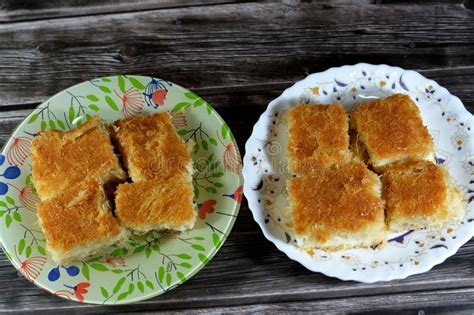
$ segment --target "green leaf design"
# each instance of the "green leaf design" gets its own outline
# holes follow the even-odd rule
[[[16,221],[21,222],[22,222],[22,218],[20,214],[21,213],[15,212],[13,213],[13,217]]]
[[[194,193],[195,199],[198,199],[199,197],[199,190],[197,186],[198,185],[194,185],[193,187],[193,191]]]
[[[124,272],[123,271],[122,269],[115,269],[111,270],[111,271],[116,274],[120,274]]]
[[[212,235],[212,239],[215,246],[217,247],[219,246],[221,241],[220,240],[219,235],[217,233],[213,233]]]
[[[121,288],[123,284],[126,280],[126,277],[121,277],[123,278],[120,278],[116,284],[113,289],[113,294],[116,294]]]
[[[194,93],[190,91],[187,92],[183,94],[185,95],[185,96],[190,99],[198,99],[199,97]]]
[[[152,246],[152,250],[158,252],[160,251],[160,247],[159,244],[156,244]]]
[[[205,190],[210,193],[215,193],[213,194],[217,193],[217,191],[214,187],[208,186],[210,187],[206,187]]]
[[[3,216],[6,212],[6,210],[1,210],[0,213],[0,217],[4,217]]]
[[[135,287],[136,286],[132,283],[129,284],[128,293],[131,294],[134,292]]]
[[[134,253],[138,253],[142,252],[145,248],[145,247],[146,246],[142,245],[140,246],[139,246],[134,249]]]
[[[86,120],[88,120],[92,119],[92,116],[89,114],[87,113],[85,114]]]
[[[106,103],[110,106],[109,107],[116,111],[118,111],[119,110],[117,105],[113,99],[109,96],[107,96],[109,95],[105,96]]]
[[[203,140],[201,142],[201,146],[207,151],[208,150],[208,146],[207,141]]]
[[[46,254],[46,253],[45,249],[41,246],[38,245],[37,248],[38,252],[42,255],[45,256]]]
[[[18,245],[18,251],[21,256],[25,247],[25,239],[21,239]]]
[[[126,90],[125,85],[125,81],[123,76],[118,76],[118,82],[119,88],[122,93],[125,93]]]
[[[180,257],[179,258],[183,259],[188,260],[192,258],[190,255],[183,253],[176,256]]]
[[[40,129],[41,131],[45,131],[47,127],[47,125],[46,121],[42,120],[44,121],[41,121],[40,125]]]
[[[146,280],[145,283],[149,288],[153,290],[154,288],[154,286],[152,282],[148,280]]]
[[[99,86],[99,89],[105,93],[111,93],[111,91],[108,87],[104,86]]]
[[[218,146],[218,143],[216,139],[211,137],[210,139],[209,137],[209,142],[215,146]]]
[[[5,207],[6,209],[7,206],[5,202],[1,201],[0,202],[0,207]]]
[[[12,216],[11,218],[10,214],[7,214],[5,218],[5,223],[7,228],[9,228],[12,222]]]
[[[65,126],[65,124],[60,120],[58,120],[56,121],[59,127],[64,130],[66,129]]]
[[[117,300],[118,301],[125,299],[128,295],[130,293],[126,292],[121,293],[118,297]]]
[[[172,278],[171,273],[167,273],[166,278],[166,282],[167,286],[171,286],[170,285],[172,281]]]
[[[182,135],[181,136],[186,134],[187,132],[187,130],[183,129],[177,131],[178,135]]]
[[[89,276],[89,268],[87,264],[85,263],[84,263],[82,268],[81,271],[81,272],[86,279],[88,280],[90,279]]]
[[[14,199],[9,196],[6,196],[5,199],[9,204],[14,205],[15,205],[15,203]]]
[[[145,254],[146,252],[146,258],[149,258],[151,256],[152,250],[150,247],[146,248]]]
[[[214,182],[216,183],[213,183],[214,186],[218,188],[224,187],[224,185],[218,182]]]
[[[215,173],[211,175],[212,177],[216,178],[221,177],[225,175],[225,173],[221,172],[217,172],[219,173]]]
[[[30,124],[36,121],[38,117],[38,114],[32,114],[29,120],[28,119],[28,124]]]
[[[217,168],[220,164],[220,161],[217,161],[212,164],[210,169],[213,170]]]
[[[194,103],[193,107],[196,108],[203,105],[204,104],[204,100],[200,99],[199,99]]]
[[[106,288],[102,287],[100,287],[101,293],[103,297],[107,299],[109,296],[109,294]]]
[[[96,105],[95,104],[92,104],[88,105],[88,108],[94,111],[99,111],[100,108]]]
[[[143,293],[144,291],[144,286],[142,282],[140,281],[137,282],[137,287],[140,292]]]
[[[127,254],[128,252],[129,251],[125,248],[118,248],[113,251],[112,251],[111,255],[116,257],[119,256],[123,256]]]
[[[100,79],[104,82],[111,82],[111,79],[110,79],[106,77]]]
[[[159,267],[158,276],[159,282],[161,282],[162,283],[164,278],[165,272],[165,268],[162,266]]]
[[[221,127],[221,134],[224,140],[225,138],[226,140],[228,133],[229,135],[229,128],[227,124],[226,123],[222,123],[224,124]]]
[[[89,266],[98,271],[104,272],[109,270],[109,268],[102,264],[97,263],[93,263]]]
[[[96,256],[91,258],[86,262],[90,263],[98,261],[101,259],[102,259],[103,256]]]
[[[55,124],[53,120],[49,120],[49,125],[50,129],[56,129],[56,128]]]
[[[191,103],[185,102],[181,102],[176,105],[175,106],[172,110],[172,112],[176,112],[189,107],[190,105],[191,107]]]
[[[198,244],[193,244],[191,247],[196,250],[201,251],[205,251],[205,248],[202,246]]]
[[[90,94],[92,95],[87,95],[87,99],[88,99],[94,102],[98,102],[100,100],[97,96]]]
[[[191,264],[186,262],[183,262],[179,264],[180,266],[188,269],[192,267],[192,266]]]
[[[27,246],[26,249],[25,253],[27,258],[29,258],[31,254],[32,250],[31,246]]]
[[[132,77],[128,77],[129,80],[132,85],[136,88],[140,90],[143,90],[145,87],[141,82],[136,79]]]
[[[205,238],[200,236],[197,236],[192,239],[200,241],[205,240]]]
[[[176,274],[178,278],[179,278],[181,282],[185,282],[186,280],[186,279],[185,275],[181,272],[177,271]]]
[[[213,109],[211,105],[209,104],[207,104],[206,107],[206,109],[209,115],[211,114]]]
[[[73,106],[71,105],[69,108],[68,114],[68,118],[70,122],[71,123],[72,123],[75,117],[75,111]]]
[[[205,264],[207,264],[209,261],[209,259],[204,255],[200,253],[198,255],[199,260]]]

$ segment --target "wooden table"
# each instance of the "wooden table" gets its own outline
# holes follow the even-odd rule
[[[443,85],[460,98],[470,111],[474,111],[474,1],[466,1],[373,1],[365,0],[352,3],[344,0],[329,2],[316,1],[244,2],[217,0],[156,1],[104,0],[92,5],[84,1],[71,0],[33,1],[0,0],[0,145],[5,142],[17,124],[41,102],[66,87],[95,77],[122,73],[150,75],[170,80],[195,91],[213,104],[235,133],[241,152],[255,122],[269,102],[285,89],[308,74],[336,66],[361,62],[384,63],[418,71]],[[372,311],[459,311],[467,314],[474,312],[474,240],[463,246],[457,254],[429,272],[403,280],[372,284],[344,282],[311,272],[289,259],[264,238],[244,201],[233,231],[221,250],[205,268],[185,284],[166,294],[140,303],[115,307],[98,306],[75,303],[57,298],[32,285],[18,274],[2,253],[0,257],[0,311],[51,312],[77,311],[106,312],[149,310],[154,311],[230,312],[249,311],[288,312],[302,311],[345,312]]]

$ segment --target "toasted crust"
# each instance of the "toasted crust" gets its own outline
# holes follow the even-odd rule
[[[66,132],[51,130],[40,133],[32,142],[32,174],[35,187],[41,200],[49,199],[86,178],[96,178],[104,183],[116,179],[123,179],[127,176],[122,169],[114,152],[108,133],[99,117],[94,117],[79,128]]]
[[[117,121],[114,125],[115,127],[115,136],[126,167],[133,182],[162,178],[167,178],[177,174],[181,174],[187,176],[192,173],[192,162],[185,146],[177,134],[172,124],[168,113],[157,113],[147,116],[140,115]]]
[[[347,162],[351,159],[351,154],[348,148],[349,144],[348,129],[348,119],[345,111],[342,105],[338,104],[327,105],[301,104],[294,107],[287,112],[286,116],[289,126],[289,140],[288,145],[289,167],[291,173],[301,173],[310,172],[319,168],[337,164],[342,164]]]
[[[447,221],[452,221],[460,219],[464,215],[465,211],[462,200],[463,198],[461,192],[452,183],[447,170],[442,167],[426,161],[409,161],[402,163],[396,163],[389,166],[385,171],[382,177],[383,187],[383,194],[387,204],[387,221],[391,230],[396,232],[408,229],[415,229],[425,227],[434,227],[441,226]]]
[[[351,116],[351,127],[357,131],[359,141],[364,145],[369,157],[369,163],[377,170],[382,168],[389,163],[400,161],[405,159],[424,160],[434,161],[434,151],[431,137],[427,129],[424,125],[417,106],[407,95],[400,94],[396,94],[384,99],[378,99],[364,103],[355,108]]]
[[[49,200],[40,202],[37,207],[39,223],[45,235],[47,248],[56,262],[63,263],[85,258],[103,248],[111,245],[124,237],[124,231],[110,211],[110,207],[100,182],[96,180],[88,180],[62,192]]]
[[[195,222],[196,214],[193,203],[193,187],[189,180],[182,176],[178,175],[165,179],[159,179],[134,183],[121,184],[116,191],[116,214],[122,224],[131,229],[138,231],[144,232],[155,229],[157,230],[168,229],[181,231],[192,228]]]
[[[306,249],[311,248],[316,248],[328,250],[335,250],[353,247],[365,247],[379,244],[384,242],[387,230],[384,221],[384,204],[380,195],[380,182],[377,175],[368,170],[364,164],[359,162],[352,162],[347,164],[334,166],[316,171],[312,174],[301,177],[291,178],[288,182],[288,189],[293,228],[300,246]]]

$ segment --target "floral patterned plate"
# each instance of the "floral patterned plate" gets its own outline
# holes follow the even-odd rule
[[[25,278],[53,294],[67,299],[90,303],[105,304],[129,303],[149,298],[171,290],[191,277],[206,265],[219,249],[231,230],[238,212],[242,198],[241,159],[235,140],[228,126],[211,106],[199,96],[171,82],[149,77],[123,75],[97,79],[81,83],[57,94],[39,106],[23,121],[6,144],[0,157],[0,230],[3,249],[9,259]],[[31,183],[31,169],[30,148],[32,140],[39,131],[49,129],[67,130],[76,127],[94,115],[99,115],[109,122],[140,113],[150,113],[155,111],[168,111],[179,134],[185,141],[191,139],[196,143],[192,154],[195,162],[194,189],[196,202],[198,206],[198,218],[194,229],[180,234],[171,232],[153,232],[142,236],[129,238],[129,247],[112,247],[103,255],[96,256],[89,260],[66,266],[55,264],[45,250],[44,236],[37,225],[36,204],[39,200]]]
[[[413,71],[406,71],[400,68],[381,65],[359,64],[330,69],[324,72],[310,75],[284,91],[282,95],[271,102],[254,127],[253,132],[246,145],[243,173],[244,177],[244,193],[248,200],[253,215],[266,237],[291,258],[313,271],[344,280],[354,280],[362,282],[388,281],[427,271],[453,254],[474,235],[474,163],[473,118],[458,98],[450,94],[445,88]],[[371,249],[356,249],[333,252],[316,251],[313,256],[298,249],[291,231],[283,227],[288,220],[287,195],[285,184],[287,176],[287,158],[286,153],[287,127],[282,117],[289,108],[301,102],[306,103],[310,102],[325,103],[341,102],[348,110],[365,99],[384,97],[395,93],[404,93],[410,95],[420,109],[423,119],[429,130],[436,146],[436,161],[448,168],[456,184],[464,190],[468,209],[466,217],[460,222],[451,222],[441,229],[425,229],[389,235],[387,247]]]

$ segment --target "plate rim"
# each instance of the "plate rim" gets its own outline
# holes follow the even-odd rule
[[[471,235],[462,234],[462,238],[458,237],[455,246],[449,247],[447,253],[442,256],[432,256],[430,262],[421,268],[416,270],[410,269],[404,269],[397,273],[391,273],[387,276],[380,276],[380,273],[365,274],[364,277],[357,273],[352,276],[349,273],[341,274],[335,271],[336,267],[330,270],[319,268],[316,263],[310,263],[311,259],[305,259],[301,254],[302,252],[296,246],[286,247],[287,244],[272,235],[272,234],[266,227],[263,216],[263,210],[256,199],[259,194],[254,191],[249,185],[249,181],[252,171],[250,164],[250,153],[253,146],[253,141],[258,135],[257,129],[264,125],[264,121],[268,115],[269,110],[273,108],[278,101],[286,96],[293,89],[318,76],[322,76],[335,71],[342,71],[365,67],[371,69],[386,68],[399,72],[400,74],[413,73],[425,80],[434,82],[439,88],[445,91],[447,97],[455,99],[463,106],[458,107],[463,113],[473,117],[458,97],[452,94],[445,88],[432,79],[428,79],[417,71],[411,70],[406,70],[397,66],[392,66],[385,64],[371,64],[363,62],[357,64],[332,67],[320,72],[312,73],[288,87],[277,97],[268,103],[267,107],[253,126],[251,134],[245,144],[242,173],[244,180],[243,192],[247,200],[253,218],[259,226],[266,239],[272,243],[278,250],[282,252],[290,259],[302,265],[310,271],[320,273],[330,277],[345,281],[357,281],[363,283],[371,283],[404,279],[409,276],[424,273],[430,270],[435,266],[441,264],[448,258],[452,256],[466,243],[474,236],[474,228]],[[263,176],[258,174],[260,180],[263,180]]]
[[[75,299],[67,299],[65,296],[58,295],[63,299],[85,304],[96,305],[116,305],[133,303],[150,299],[173,290],[187,282],[199,272],[207,266],[222,247],[232,231],[240,211],[242,200],[238,201],[240,202],[235,201],[232,211],[232,216],[229,216],[220,244],[212,249],[206,257],[209,260],[205,263],[200,260],[186,276],[186,281],[178,283],[163,290],[157,287],[148,293],[142,293],[138,296],[131,298],[125,298],[124,300],[112,302],[112,301],[103,302],[94,298],[88,301],[85,297],[83,302]],[[57,92],[43,101],[33,108],[31,112],[23,119],[18,124],[9,135],[8,139],[0,148],[0,154],[5,156],[5,151],[10,145],[13,140],[12,138],[27,122],[39,107],[53,100],[65,92],[86,84],[91,81],[103,79],[104,78],[115,79],[120,76],[147,79],[152,79],[163,80],[167,82],[172,83],[174,87],[180,89],[185,92],[191,92],[200,97],[199,95],[190,89],[185,88],[181,85],[155,76],[128,74],[115,74],[91,78],[67,87]],[[14,259],[10,258],[5,252],[9,247],[5,245],[3,236],[1,235],[5,233],[0,233],[0,248],[4,253],[8,260],[15,268],[18,272],[22,272]],[[243,159],[239,148],[236,146],[237,152],[242,163],[242,166],[238,174],[234,173],[234,175],[237,179],[237,187],[243,186]],[[212,114],[220,124],[227,123],[217,111],[212,104],[209,103],[202,98],[208,105],[212,107]],[[45,285],[41,282],[35,281],[31,283],[41,289],[47,291],[50,295],[57,296]],[[229,126],[228,132],[233,136],[233,133]],[[0,225],[0,232],[6,228]],[[232,141],[236,142],[235,137]],[[101,114],[97,114],[102,118]]]

